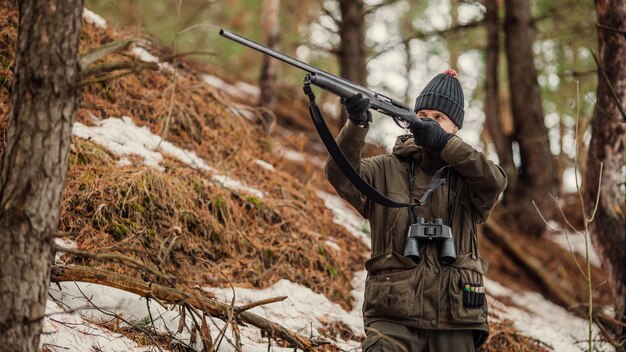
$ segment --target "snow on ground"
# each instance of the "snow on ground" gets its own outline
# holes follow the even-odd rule
[[[73,240],[69,239],[55,238],[54,242],[57,246],[62,248],[73,249],[77,248],[77,243]],[[57,251],[55,255],[55,263],[63,263],[62,258],[64,254],[63,252]]]
[[[224,175],[213,175],[211,178],[213,181],[219,184],[228,189],[241,190],[254,195],[259,198],[263,198],[265,194],[263,192],[251,187],[244,185],[240,181],[236,180]]]
[[[114,351],[127,351],[131,352],[148,351],[157,351],[157,348],[140,347],[133,341],[118,333],[114,333],[109,330],[88,322],[83,319],[79,314],[73,313],[66,313],[59,305],[48,299],[46,307],[46,317],[44,318],[43,333],[41,334],[40,347],[47,348],[51,351],[79,352],[90,351],[101,351],[105,352]]]
[[[160,59],[151,54],[146,48],[139,46],[134,46],[131,51],[137,58],[144,62],[153,63],[158,63],[158,66],[162,69],[164,69],[176,74],[178,72],[173,68],[171,64],[164,62],[160,62]],[[142,44],[147,46],[148,43],[140,43],[136,45],[142,45]]]
[[[139,348],[134,342],[120,335],[99,327],[89,322],[107,322],[112,320],[114,313],[131,323],[146,326],[150,323],[150,316],[152,316],[155,328],[161,333],[171,334],[180,342],[189,345],[191,335],[186,327],[182,333],[177,333],[180,317],[178,309],[164,308],[151,299],[148,307],[146,300],[140,296],[110,287],[87,283],[69,283],[61,283],[61,290],[55,285],[50,286],[50,296],[62,303],[64,307],[77,312],[72,314],[64,313],[60,306],[52,301],[48,300],[49,311],[52,315],[46,318],[44,331],[49,332],[41,342],[51,344],[64,351],[89,351],[94,344],[103,352],[116,351],[153,351],[157,349],[148,347]],[[246,352],[264,352],[268,351],[284,352],[293,351],[293,348],[283,348],[273,347],[269,350],[267,339],[260,336],[259,330],[250,326],[239,326],[241,333],[241,342]],[[234,337],[232,330],[228,328],[217,352],[234,352]],[[208,321],[215,347],[220,339],[217,333],[225,326],[224,322],[218,319]],[[197,351],[202,350],[201,342],[197,341],[192,347]],[[187,315],[186,320],[187,326],[193,326],[193,320]],[[308,316],[300,316],[300,321],[308,321]],[[282,322],[270,316],[273,321]],[[269,291],[268,296],[274,293]]]
[[[269,171],[275,171],[275,169],[273,165],[265,161],[260,159],[256,159],[255,162],[256,164]]]
[[[311,289],[284,279],[277,282],[271,287],[261,290],[241,288],[235,288],[235,298],[236,306],[264,299],[288,295],[286,300],[255,307],[249,311],[280,324],[293,331],[300,333],[301,335],[319,337],[317,329],[323,327],[323,323],[331,323],[335,321],[343,322],[351,329],[353,334],[357,336],[364,334],[361,310],[364,288],[365,271],[357,273],[353,281],[356,285],[352,293],[355,298],[361,297],[350,312],[345,311],[341,306],[328,300],[324,295],[313,292]],[[214,293],[219,300],[230,302],[233,296],[231,288],[206,288],[206,290]],[[357,341],[340,341],[336,342],[341,348],[349,350],[361,346]]]
[[[320,158],[296,151],[291,149],[285,148],[278,149],[278,153],[288,160],[304,163],[312,163],[317,166],[323,168],[325,163]]]
[[[86,8],[83,8],[83,19],[87,22],[93,24],[98,27],[103,29],[107,27],[107,23],[105,19],[93,12]]]
[[[205,83],[219,90],[224,92],[229,95],[237,98],[246,100],[255,99],[260,95],[260,91],[258,87],[242,82],[237,82],[233,84],[228,83],[218,77],[213,75],[206,74],[201,77]]]
[[[588,338],[588,321],[578,317],[561,307],[547,300],[540,293],[525,291],[514,291],[486,278],[485,283],[486,290],[489,295],[496,298],[489,301],[492,314],[497,316],[501,319],[506,319],[512,321],[515,328],[523,334],[534,338],[550,346],[554,351],[563,352],[577,352],[586,350],[584,341]],[[523,309],[513,306],[507,306],[497,301],[497,297],[509,297],[517,306],[525,308]],[[615,351],[609,344],[594,344],[597,351]],[[593,337],[598,339],[598,328],[594,324],[593,329]]]
[[[332,248],[337,251],[341,251],[341,249],[339,245],[335,242],[330,240],[327,240],[323,242],[331,248]]]
[[[103,120],[93,119],[94,126],[88,126],[78,122],[74,122],[72,133],[78,137],[89,140],[105,148],[121,158],[119,162],[120,165],[129,165],[130,161],[124,157],[131,155],[142,157],[145,165],[164,171],[164,167],[159,164],[163,161],[163,153],[193,168],[212,173],[212,180],[226,188],[243,191],[260,198],[264,196],[264,192],[245,185],[240,182],[220,173],[214,168],[209,165],[193,151],[182,149],[154,134],[145,126],[141,127],[136,125],[130,117],[124,116],[120,119],[112,117]]]
[[[370,248],[370,247],[369,222],[361,217],[341,198],[335,195],[327,193],[322,191],[318,191],[317,194],[324,202],[327,208],[331,209],[333,213],[333,222],[343,226],[356,237],[359,238]]]

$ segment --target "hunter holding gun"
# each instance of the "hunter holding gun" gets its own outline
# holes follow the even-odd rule
[[[416,99],[414,110],[419,119],[408,126],[412,134],[399,136],[391,154],[362,159],[361,153],[371,119],[370,100],[358,94],[342,100],[349,114],[349,120],[336,139],[345,156],[362,178],[386,196],[413,205],[400,208],[385,207],[373,202],[360,192],[344,174],[332,158],[328,160],[325,170],[329,180],[339,194],[370,222],[372,256],[365,264],[367,274],[363,312],[367,336],[362,345],[364,352],[395,351],[464,352],[473,351],[485,341],[488,335],[487,307],[482,279],[488,265],[478,254],[477,224],[486,221],[500,194],[506,187],[507,179],[503,170],[455,134],[463,126],[464,110],[464,95],[455,71],[447,70],[432,79]]]

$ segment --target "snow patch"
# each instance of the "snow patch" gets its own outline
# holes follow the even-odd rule
[[[245,100],[249,100],[257,98],[260,94],[259,88],[244,82],[237,82],[234,84],[227,83],[227,82],[216,76],[208,74],[201,76],[205,83],[219,90],[223,91],[227,94],[234,97]]]
[[[580,352],[586,346],[585,341],[588,335],[588,321],[572,314],[563,308],[547,300],[540,293],[524,291],[514,291],[494,281],[486,279],[485,284],[487,293],[496,298],[490,300],[492,311],[501,318],[512,321],[515,328],[525,335],[536,339],[552,347],[553,350],[561,352]],[[517,305],[525,308],[524,310],[513,306],[509,307],[497,301],[498,296],[508,297]],[[605,343],[594,342],[595,350],[600,351],[615,351],[612,347]],[[593,325],[593,335],[596,340],[600,338],[598,327]]]
[[[96,26],[102,29],[104,29],[108,26],[106,20],[97,14],[84,7],[83,10],[83,19],[87,22]]]
[[[78,314],[63,313],[58,305],[49,300],[48,304],[55,313],[54,320],[62,320],[58,317],[70,316],[72,320],[62,319],[70,325],[63,330],[57,325],[44,325],[48,335],[42,335],[42,343],[48,343],[71,348],[70,351],[83,351],[90,350],[91,344],[96,344],[104,351],[146,351],[155,349],[147,348],[139,349],[133,342],[123,337],[89,323],[85,319],[95,322],[110,321],[113,312],[131,323],[148,322],[151,315],[154,320],[154,326],[160,333],[169,333],[182,343],[189,344],[191,334],[185,329],[182,334],[176,332],[180,317],[177,309],[161,306],[153,300],[149,301],[149,309],[145,298],[122,290],[96,284],[62,282],[60,291],[56,285],[50,286],[50,295],[67,309],[76,310]],[[277,296],[290,295],[287,300],[254,308],[251,312],[276,322],[294,331],[309,337],[312,322],[315,336],[319,336],[316,328],[321,327],[323,322],[341,321],[347,324],[356,335],[363,335],[363,326],[361,312],[365,273],[364,271],[355,275],[353,296],[361,299],[351,312],[346,312],[337,304],[303,286],[284,280],[265,290],[235,288],[237,305]],[[245,351],[256,352],[268,351],[267,338],[262,338],[257,328],[240,326],[242,342]],[[230,302],[232,295],[231,288],[209,288],[206,290],[215,293],[221,302]],[[225,340],[216,351],[223,352],[231,352],[236,350],[228,340],[235,341],[232,330],[226,329]],[[213,339],[217,340],[217,332],[224,327],[224,321],[213,319],[209,321]],[[347,350],[357,348],[360,344],[355,341],[339,341],[339,345]],[[272,351],[282,352],[293,351],[293,348],[284,348],[272,347]],[[80,331],[84,328],[94,332],[96,337],[87,335]],[[198,351],[202,349],[201,342],[197,341],[193,348]],[[71,346],[79,337],[86,341]],[[187,317],[187,326],[194,326],[191,318]],[[97,340],[98,335],[103,337],[104,341]],[[64,330],[71,329],[72,335]]]
[[[579,232],[577,233],[569,231],[560,231],[560,233],[551,233],[546,237],[556,243],[569,252],[573,252],[582,256],[583,258],[586,257],[585,238],[584,234]],[[587,238],[589,253],[589,260],[592,265],[598,268],[601,268],[601,261],[592,243],[591,238]]]
[[[158,63],[159,68],[167,70],[173,73],[177,73],[175,69],[168,63],[160,62],[160,59],[151,54],[148,50],[142,47],[138,46],[134,46],[131,51],[137,58],[144,62],[153,63]]]
[[[258,165],[267,170],[271,171],[275,171],[275,169],[273,165],[265,161],[260,159],[256,159],[255,162]]]
[[[81,352],[97,350],[105,352],[114,351],[127,351],[131,352],[148,351],[155,351],[158,349],[151,347],[140,347],[133,341],[122,335],[88,322],[83,319],[79,314],[73,313],[66,313],[59,305],[48,299],[45,312],[46,316],[43,322],[43,330],[40,339],[40,348],[48,347],[53,351]]]
[[[369,233],[364,232],[369,230],[369,222],[361,217],[350,207],[347,204],[343,199],[335,195],[321,191],[317,191],[317,195],[324,201],[326,207],[332,211],[333,215],[333,222],[343,226],[356,237],[360,239],[370,248],[371,244]]]
[[[328,240],[327,239],[324,243],[328,246],[332,248],[337,251],[341,251],[341,249],[339,245],[335,242]]]
[[[324,167],[324,162],[320,158],[303,153],[287,148],[282,148],[278,150],[281,155],[288,160],[304,163],[308,162],[320,167]]]
[[[353,296],[362,298],[349,313],[339,305],[330,301],[323,295],[314,292],[308,288],[284,279],[277,282],[271,287],[261,290],[242,288],[235,288],[235,304],[239,305],[275,297],[288,295],[288,298],[283,301],[268,304],[252,308],[250,312],[279,323],[285,327],[306,336],[319,336],[317,329],[323,327],[323,323],[330,323],[337,321],[345,323],[351,330],[354,335],[364,335],[364,330],[361,309],[362,300],[364,289],[364,274],[358,274],[354,277],[359,277],[358,282],[363,278],[363,285],[354,287]],[[205,288],[215,294],[220,301],[230,302],[234,296],[231,288]],[[351,350],[361,345],[355,341],[337,341],[339,347],[345,350]]]
[[[131,118],[124,115],[121,119],[111,117],[104,120],[94,120],[94,126],[87,126],[79,122],[74,123],[72,132],[75,136],[92,141],[104,147],[113,153],[119,156],[136,155],[144,158],[145,165],[153,167],[161,171],[165,170],[159,163],[164,159],[159,150],[175,158],[185,164],[195,169],[199,169],[215,173],[215,169],[207,165],[205,161],[197,156],[195,152],[179,148],[169,142],[165,141],[159,136],[154,134],[145,126],[141,127],[137,126]]]
[[[180,148],[156,135],[151,132],[148,127],[138,127],[130,117],[124,116],[120,119],[111,117],[104,120],[93,120],[94,126],[87,126],[79,122],[74,122],[72,133],[77,137],[89,140],[103,147],[122,158],[117,164],[126,165],[131,164],[125,156],[134,155],[143,158],[145,165],[164,171],[164,167],[159,164],[163,161],[162,152],[176,159],[192,168],[212,173],[212,180],[226,188],[248,192],[260,198],[264,196],[264,192],[245,185],[240,182],[220,173],[208,164],[193,151]]]
[[[54,241],[55,245],[59,247],[69,249],[73,249],[77,248],[77,243],[73,240],[69,239],[55,238]],[[57,264],[61,264],[65,262],[61,260],[65,253],[58,250],[55,254],[55,263]]]
[[[224,175],[218,175],[216,174],[211,177],[212,180],[226,188],[236,190],[241,190],[250,193],[259,198],[263,198],[265,196],[264,192],[248,186],[244,185],[239,181]]]

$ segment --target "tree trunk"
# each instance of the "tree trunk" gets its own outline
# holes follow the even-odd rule
[[[545,124],[532,48],[533,41],[531,28],[530,3],[526,0],[507,0],[505,24],[506,40],[506,53],[508,65],[509,87],[511,94],[511,105],[514,123],[512,139],[519,148],[521,164],[517,173],[517,183],[506,191],[503,202],[506,207],[512,225],[524,233],[533,236],[539,236],[545,231],[545,224],[532,204],[533,200],[545,218],[550,219],[556,208],[549,195],[558,193],[557,163],[550,150],[548,132]]]
[[[57,230],[62,192],[65,180],[70,143],[72,118],[78,99],[78,91],[74,89],[78,74],[78,48],[83,4],[81,0],[25,0],[19,2],[19,29],[14,81],[10,101],[9,126],[3,165],[0,178],[0,267],[0,343],[3,351],[37,351],[47,297],[49,281],[49,271],[53,258],[52,242]]]
[[[445,41],[447,49],[449,56],[449,60],[448,67],[458,72],[459,71],[457,62],[460,55],[459,42],[458,38],[462,35],[459,32],[451,34],[450,39]],[[450,0],[450,13],[451,19],[450,28],[456,28],[459,24],[458,20],[459,4],[460,0]]]
[[[508,176],[509,187],[513,187],[516,183],[516,171],[512,156],[511,140],[505,134],[501,125],[499,116],[501,108],[499,92],[499,77],[498,73],[499,69],[500,42],[500,29],[498,17],[498,5],[497,0],[484,0],[486,11],[485,15],[487,34],[487,51],[486,56],[487,60],[486,71],[486,100],[485,105],[486,127],[499,159],[499,163],[503,168]]]
[[[626,40],[626,5],[623,1],[611,0],[597,0],[596,5],[598,29],[599,58],[597,98],[592,124],[592,134],[587,162],[586,183],[586,207],[589,214],[597,205],[597,212],[590,226],[593,242],[603,258],[603,266],[609,272],[615,296],[615,305],[616,319],[626,323],[626,270],[624,266],[626,259],[626,233],[624,185],[624,139],[626,135]],[[616,328],[615,335],[624,339],[625,330],[623,326]],[[623,339],[619,351],[626,351]],[[604,169],[600,175],[600,163]],[[601,178],[601,185],[598,190],[598,182]]]
[[[275,118],[272,112],[275,108],[276,104],[275,82],[276,82],[278,62],[264,54],[260,78],[260,90],[259,105],[268,109],[269,111],[264,113],[266,132],[270,132],[275,123]],[[261,20],[266,44],[268,48],[276,50],[279,40],[279,12],[280,0],[263,0],[261,16]]]
[[[342,18],[338,24],[341,43],[338,52],[340,64],[340,76],[351,81],[363,86],[367,86],[366,81],[367,74],[366,67],[365,27],[365,6],[363,0],[339,0],[340,9]],[[343,108],[340,120],[340,128],[344,125],[347,119],[347,115]]]

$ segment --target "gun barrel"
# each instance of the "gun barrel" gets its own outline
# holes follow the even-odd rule
[[[275,58],[286,63],[299,68],[310,73],[323,73],[323,71],[296,59],[289,56],[276,51],[256,42],[253,41],[224,29],[220,29],[220,35],[224,37],[239,43],[253,49]]]
[[[330,91],[342,97],[348,98],[354,94],[361,93],[371,101],[372,108],[384,114],[409,122],[415,122],[417,119],[412,109],[408,106],[400,102],[370,90],[357,84],[345,79],[327,72],[296,59],[269,48],[263,45],[224,29],[220,29],[220,35],[248,47],[308,72],[312,83],[322,88]]]
[[[356,92],[370,92],[366,95],[371,95],[371,92],[360,86],[352,82],[330,73],[305,63],[301,61],[267,47],[263,45],[224,29],[220,29],[220,35],[226,38],[234,41],[253,49],[275,58],[286,63],[301,69],[309,73],[325,76],[328,80],[335,81],[334,86],[338,87],[342,85],[350,87]]]

